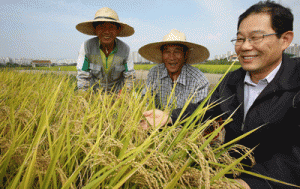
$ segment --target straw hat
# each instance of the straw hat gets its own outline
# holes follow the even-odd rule
[[[164,36],[164,37],[162,42],[157,42],[148,44],[140,48],[138,52],[142,56],[148,60],[149,60],[156,63],[163,63],[162,60],[162,55],[161,46],[168,44],[181,44],[187,46],[189,50],[189,53],[188,58],[186,63],[190,64],[203,62],[204,61],[209,57],[209,52],[207,48],[203,46],[194,43],[188,42],[187,43],[185,34],[175,29],[172,29],[170,33]]]
[[[135,31],[134,32],[134,28],[124,23],[119,21],[119,18],[116,12],[113,10],[107,7],[105,7],[98,10],[95,15],[94,20],[91,20],[80,23],[76,25],[76,29],[81,32],[88,35],[96,35],[95,30],[94,26],[93,28],[93,23],[96,22],[110,22],[117,23],[121,25],[121,30],[118,36],[121,37],[125,37],[133,35]]]

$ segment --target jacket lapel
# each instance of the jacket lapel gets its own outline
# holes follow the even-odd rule
[[[235,93],[238,103],[243,105],[244,103],[244,80],[246,72],[241,68],[236,72],[232,75],[228,76],[231,78],[228,83],[228,86],[233,93]]]
[[[260,106],[256,109],[258,110],[260,115],[263,119],[265,123],[273,122],[276,118],[273,112],[277,110],[274,110],[275,106],[278,102],[278,96],[274,95],[275,92],[279,95],[282,93],[279,91],[287,91],[292,90],[295,88],[299,88],[300,84],[300,82],[299,78],[294,78],[299,76],[298,75],[300,74],[296,73],[300,71],[296,69],[296,62],[291,59],[286,55],[283,54],[283,58],[281,67],[280,69],[272,81],[271,81],[257,98],[254,103],[254,105]],[[264,102],[266,98],[271,98],[268,104],[262,103],[259,102]]]
[[[234,95],[228,100],[227,105],[226,105],[230,113],[230,114],[234,112],[236,113],[233,115],[234,122],[238,124],[235,124],[231,125],[236,132],[241,132],[241,128],[243,124],[244,112],[244,79],[246,72],[241,68],[235,72],[232,72],[229,76],[230,80],[229,78],[228,85],[224,87],[228,87],[230,93]],[[238,135],[243,133],[237,133]]]

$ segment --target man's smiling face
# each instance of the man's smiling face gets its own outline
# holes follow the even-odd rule
[[[120,32],[120,28],[118,28],[118,26],[112,23],[108,22],[104,22],[95,27],[96,33],[100,41],[101,45],[107,45],[114,44],[114,41],[119,33]]]
[[[185,62],[185,53],[182,46],[174,44],[175,45],[171,44],[172,45],[167,45],[163,48],[162,55],[162,59],[170,75],[171,74],[180,74],[182,68]]]
[[[260,34],[261,35],[266,34],[264,35],[275,33],[275,32],[271,25],[271,15],[264,13],[260,13],[256,14],[251,14],[242,21],[239,27],[237,38],[247,38],[247,40],[242,44],[238,46],[235,46],[235,50],[239,58],[240,63],[244,70],[248,71],[252,74],[259,74],[263,76],[267,76],[282,60],[282,53],[284,49],[283,46],[282,39],[274,35],[265,36],[259,43],[250,43],[248,38],[250,38],[254,35]]]

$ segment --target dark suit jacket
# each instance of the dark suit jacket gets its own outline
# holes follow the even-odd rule
[[[300,61],[296,59],[290,59],[287,55],[283,55],[282,65],[275,77],[261,93],[254,102],[248,112],[244,122],[244,80],[246,72],[242,68],[230,73],[226,76],[212,96],[211,101],[222,99],[227,99],[225,102],[207,112],[207,116],[216,116],[225,112],[224,119],[236,111],[233,117],[233,121],[225,126],[226,131],[225,142],[229,141],[251,130],[263,125],[264,126],[247,137],[239,141],[238,143],[247,147],[252,148],[258,145],[254,152],[256,163],[250,171],[290,183],[292,183],[300,186],[300,96]],[[287,188],[287,186],[247,175],[240,177],[247,182],[251,188]],[[190,104],[184,115],[191,115],[199,104]],[[171,115],[173,122],[177,119],[180,109],[175,109]]]

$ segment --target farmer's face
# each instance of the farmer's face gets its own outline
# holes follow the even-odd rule
[[[109,22],[105,22],[100,24],[95,28],[96,34],[97,35],[99,39],[101,44],[104,45],[113,45],[114,43],[114,41],[119,33],[120,33],[120,28],[116,27],[118,26],[114,24]]]
[[[169,74],[180,74],[182,68],[185,63],[185,54],[182,47],[178,45],[169,45],[165,46],[162,52],[162,59],[167,69]]]

